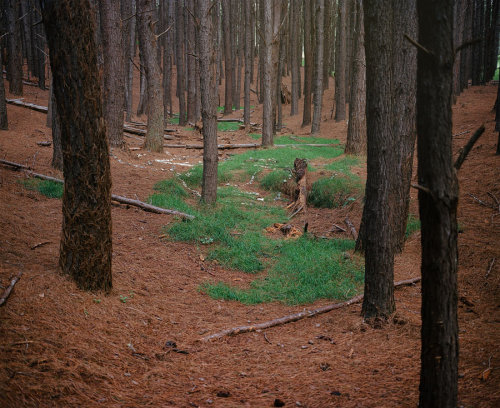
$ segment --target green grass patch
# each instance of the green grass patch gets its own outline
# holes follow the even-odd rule
[[[49,198],[54,198],[58,199],[62,198],[64,187],[63,183],[58,183],[53,181],[36,179],[37,178],[30,178],[28,179],[19,180],[19,183],[29,190],[36,191]]]
[[[260,185],[265,189],[271,191],[281,191],[283,185],[291,176],[291,171],[283,170],[277,170],[269,173],[262,177],[260,181]]]
[[[203,169],[202,165],[197,165],[193,167],[187,172],[180,175],[179,174],[179,178],[185,182],[188,186],[193,188],[197,187],[201,187],[202,180],[203,174]],[[234,177],[226,171],[219,165],[218,168],[218,183],[227,183]]]
[[[235,131],[239,130],[240,124],[241,123],[233,122],[218,122],[217,128],[218,126],[218,131],[223,132]]]
[[[362,187],[359,179],[353,176],[335,175],[329,178],[323,178],[316,181],[312,184],[308,199],[309,204],[319,208],[337,208],[345,206],[354,201],[359,197]]]
[[[262,135],[261,134],[253,133],[249,133],[249,135],[252,139],[256,140],[261,139]]]
[[[345,240],[318,240],[307,237],[302,237],[298,240],[281,241],[276,247],[276,260],[269,270],[266,277],[253,281],[248,289],[232,287],[222,282],[203,285],[202,289],[212,297],[219,299],[234,300],[247,304],[277,301],[289,304],[296,304],[311,303],[320,298],[333,299],[346,299],[355,295],[363,284],[363,268],[347,257],[343,256],[344,251],[353,249],[355,241]]]
[[[405,240],[406,240],[415,232],[419,230],[420,230],[421,226],[420,220],[416,217],[414,215],[410,214],[408,218],[405,234]]]
[[[274,139],[274,144],[339,144],[339,140],[335,139],[331,139],[316,137],[303,137],[291,135],[284,135]]]
[[[358,157],[354,156],[344,156],[344,157],[338,160],[336,160],[329,164],[324,167],[326,171],[327,170],[336,172],[340,172],[345,174],[349,173],[351,167],[358,165],[360,163],[360,159]]]

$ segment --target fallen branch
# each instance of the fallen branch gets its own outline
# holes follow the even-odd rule
[[[251,148],[261,148],[263,145],[255,143],[251,143],[249,144],[219,144],[217,148],[222,150],[226,149]],[[324,147],[337,146],[337,144],[275,144],[274,147]],[[203,145],[179,144],[164,144],[163,147],[168,148],[173,148],[196,149],[203,149]]]
[[[7,99],[6,97],[6,103],[27,108],[34,110],[39,112],[46,113],[48,112],[48,108],[44,106],[37,105],[32,103],[24,102],[20,99]]]
[[[21,277],[23,273],[21,270],[11,281],[9,285],[5,290],[3,294],[0,298],[0,306],[2,306],[6,301],[14,287]]]
[[[124,130],[125,132],[137,135],[142,136],[144,137],[146,134],[146,130],[142,129],[135,128],[129,125],[125,124],[124,125]],[[169,140],[174,140],[174,137],[170,135],[165,135],[164,133],[164,139]],[[170,129],[166,128],[168,129],[164,129],[164,132],[171,133],[176,132],[176,130],[174,129]]]
[[[484,124],[479,127],[471,137],[465,147],[461,149],[460,153],[454,164],[455,169],[458,170],[460,169],[467,156],[472,148],[479,138],[484,132],[485,128]]]
[[[493,209],[497,209],[496,207],[491,204],[485,202],[481,200],[473,194],[472,193],[468,193],[469,196],[471,197],[481,205],[488,208]]]
[[[348,227],[349,228],[354,239],[355,240],[357,240],[358,235],[356,230],[354,226],[348,217],[346,217],[344,221],[345,223]]]
[[[344,302],[326,305],[312,310],[305,310],[301,312],[285,316],[255,325],[241,326],[228,329],[222,331],[205,337],[200,340],[207,341],[224,337],[230,335],[235,335],[264,329],[296,321],[332,311],[361,301],[365,295],[361,294],[350,299]],[[419,277],[397,282],[394,285],[395,288],[403,286],[413,285],[422,279]]]
[[[162,214],[177,215],[188,219],[192,219],[196,218],[192,215],[181,212],[174,210],[161,208],[136,200],[125,197],[112,194],[111,199],[118,202],[140,208],[148,212],[158,213]],[[19,164],[0,159],[0,164],[8,165],[15,168],[16,171],[22,169],[28,175],[37,178],[63,184],[64,182],[63,180],[53,177],[33,172],[26,166]]]
[[[491,262],[490,262],[489,266],[485,275],[485,279],[487,279],[492,269],[495,262],[496,258],[492,258]]]

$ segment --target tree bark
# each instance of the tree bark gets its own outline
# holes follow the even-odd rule
[[[198,16],[200,23],[199,39],[200,61],[200,71],[201,75],[200,79],[201,97],[201,111],[203,123],[203,138],[204,142],[203,163],[202,196],[203,201],[210,204],[215,203],[217,195],[217,174],[218,160],[217,137],[217,92],[216,75],[215,71],[216,67],[216,57],[214,47],[214,33],[211,14],[209,16],[210,2],[207,0],[198,0]]]
[[[253,64],[253,60],[251,58],[251,46],[252,48],[251,39],[252,34],[251,19],[251,0],[244,0],[245,32],[244,42],[245,62],[244,89],[244,123],[247,128],[250,124],[250,93],[251,71],[251,65]]]
[[[451,103],[454,53],[453,46],[453,0],[418,0],[419,43],[432,53],[418,52],[417,100],[418,172],[419,185],[426,187],[426,191],[419,190],[422,254],[422,326],[421,333],[422,339],[419,407],[457,407],[458,356],[457,285],[457,224],[456,215],[458,199],[458,183],[452,163],[452,114]]]
[[[2,72],[2,76],[0,79],[0,129],[3,130],[7,130],[8,128],[8,120],[6,103],[5,96],[5,90],[3,77],[3,73]],[[2,57],[2,53],[0,49],[0,70],[4,71],[3,70]]]
[[[222,0],[223,20],[223,30],[224,52],[224,71],[225,87],[224,110],[224,114],[231,114],[233,105],[232,96],[232,77],[233,65],[231,41],[231,0]]]
[[[311,130],[311,134],[314,135],[318,134],[320,130],[322,105],[323,87],[323,67],[324,59],[323,61],[324,41],[324,0],[316,0],[316,11],[315,15],[316,21],[316,60],[315,67],[316,71],[315,76],[315,85],[314,98],[313,102],[314,106],[313,118]]]
[[[112,286],[111,266],[112,254],[110,198],[111,181],[108,150],[101,101],[100,83],[98,75],[96,46],[94,38],[95,23],[89,2],[85,0],[44,0],[42,11],[50,53],[50,60],[53,71],[54,91],[60,118],[65,182],[63,198],[63,221],[59,263],[63,272],[70,275],[81,289],[110,291]]]
[[[55,97],[53,83],[50,87],[49,98],[50,98],[51,114],[47,116],[48,120],[50,118],[50,126],[52,130],[52,145],[53,151],[51,165],[54,168],[58,170],[63,170],[63,157],[61,141],[61,128],[59,115],[57,107],[57,103]]]
[[[119,2],[115,0],[99,0],[104,60],[104,92],[103,96],[104,112],[107,133],[109,144],[114,147],[120,147],[124,144],[123,137],[123,111],[125,94],[124,91],[124,57],[123,48],[122,25]]]
[[[308,126],[311,122],[311,92],[312,84],[313,62],[312,32],[312,24],[311,5],[308,0],[304,0],[303,5],[304,13],[304,55],[305,59],[304,76],[304,101],[302,127]]]
[[[346,154],[360,155],[366,153],[366,78],[365,59],[364,36],[363,4],[362,0],[356,0],[355,5],[355,20],[354,57],[352,61],[352,80],[349,104],[349,116],[347,136],[345,151]]]
[[[290,52],[291,76],[291,107],[290,116],[298,115],[299,86],[300,82],[299,53],[299,49],[297,45],[299,41],[300,27],[299,22],[300,13],[299,0],[291,0],[290,7],[290,36],[291,48]]]
[[[135,17],[136,9],[136,4],[135,0],[122,0],[123,40],[122,38],[124,49],[124,68],[125,98],[126,121],[131,121],[133,97],[133,72],[134,68],[132,62],[135,56],[136,44],[136,15]]]
[[[196,66],[198,62],[195,56],[195,23],[193,18],[189,12],[186,14],[186,53],[187,75],[187,121],[190,123],[196,123],[198,120],[196,108],[196,100],[199,96],[196,91],[196,82],[197,70]],[[194,0],[186,0],[186,6],[190,11],[192,13],[194,13]]]
[[[175,2],[176,6],[176,58],[177,80],[177,93],[179,100],[179,125],[182,126],[186,125],[187,121],[186,114],[185,87],[184,62],[185,55],[184,48],[184,0],[178,0]]]
[[[139,0],[137,4],[137,19],[139,39],[141,50],[143,52],[145,65],[144,68],[146,76],[148,99],[148,116],[146,137],[144,147],[150,151],[163,152],[163,126],[164,122],[163,99],[163,89],[161,85],[161,71],[158,59],[157,50],[157,37],[153,31],[154,5],[153,0]]]
[[[5,0],[7,17],[8,37],[8,67],[9,87],[9,91],[11,94],[21,96],[23,93],[23,61],[21,35],[21,23],[19,19],[20,15],[19,10],[20,2],[16,0]]]
[[[339,0],[338,9],[338,17],[336,41],[335,64],[335,121],[339,122],[345,120],[346,116],[345,96],[346,94],[346,61],[347,57],[346,46],[346,0]]]

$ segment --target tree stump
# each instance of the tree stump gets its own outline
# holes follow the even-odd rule
[[[291,211],[290,218],[294,216],[301,211],[306,212],[307,208],[307,197],[308,193],[307,186],[307,161],[304,159],[296,158],[294,162],[294,167],[293,174],[295,179],[296,185],[295,191],[293,196],[294,200],[288,207]]]

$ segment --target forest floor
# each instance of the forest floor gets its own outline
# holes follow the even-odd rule
[[[278,398],[288,406],[319,407],[386,407],[417,406],[420,359],[420,284],[395,290],[397,312],[393,320],[377,329],[362,322],[360,303],[287,325],[207,342],[199,341],[204,336],[234,326],[251,324],[331,303],[324,299],[311,305],[291,306],[275,302],[253,305],[213,299],[198,290],[205,281],[249,281],[247,275],[204,260],[200,246],[163,239],[162,227],[176,220],[172,217],[119,206],[113,206],[113,291],[108,295],[78,291],[74,283],[57,270],[61,221],[61,201],[25,189],[18,181],[26,176],[0,167],[0,283],[4,288],[20,270],[24,273],[0,313],[0,407],[98,406],[113,407],[200,407],[273,406]],[[454,156],[483,122],[487,129],[468,157],[458,175],[460,181],[459,224],[459,323],[460,351],[459,407],[500,407],[500,379],[498,342],[500,338],[500,216],[498,208],[482,206],[468,194],[493,205],[493,196],[500,198],[500,156],[495,156],[497,137],[492,109],[496,95],[496,85],[468,88],[454,105]],[[125,137],[128,149],[111,151],[113,193],[146,201],[155,183],[202,160],[202,150],[166,149],[162,155],[133,149],[142,145],[141,137]],[[62,174],[50,168],[52,149],[36,143],[52,139],[44,114],[8,104],[9,130],[0,132],[0,158],[31,166],[37,172],[62,178]],[[322,233],[334,223],[341,225],[347,213],[358,228],[362,209],[357,203],[344,210],[314,209],[293,219],[298,226],[308,220],[311,232]],[[420,232],[409,238],[403,253],[395,258],[395,281],[420,275]],[[330,117],[332,89],[325,91],[321,137],[346,141],[346,122],[336,123]],[[309,129],[300,128],[302,116],[288,117],[289,106],[284,106],[286,134],[307,135]],[[177,127],[173,143],[201,143],[200,133]],[[252,143],[256,142],[243,131],[219,134],[219,143]],[[24,100],[46,106],[48,93],[26,85]],[[261,109],[253,99],[252,121],[260,122]],[[418,214],[416,191],[412,191],[411,213]],[[229,152],[221,150],[220,159],[224,160]],[[167,345],[175,341],[177,352]],[[232,115],[240,118],[242,111]]]

